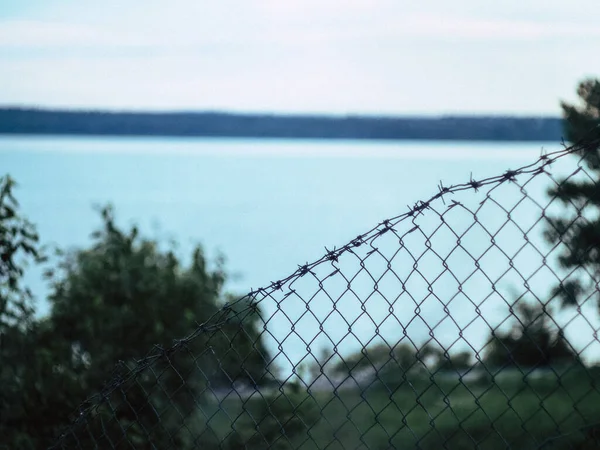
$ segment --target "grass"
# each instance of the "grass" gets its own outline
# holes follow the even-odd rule
[[[600,426],[592,426],[600,421],[600,370],[588,371],[580,368],[572,370],[558,378],[553,373],[533,380],[517,376],[463,383],[439,376],[432,380],[425,377],[389,379],[374,383],[368,388],[342,390],[336,394],[323,392],[310,396],[300,391],[286,392],[286,396],[262,397],[256,394],[245,401],[231,396],[220,403],[204,406],[200,427],[190,429],[207,448],[224,441],[223,448],[243,448],[243,442],[250,448],[265,448],[270,443],[274,448],[329,449],[414,449],[465,449],[536,448],[557,449],[576,448],[585,449],[600,448],[600,431]],[[282,425],[287,435],[281,434]]]

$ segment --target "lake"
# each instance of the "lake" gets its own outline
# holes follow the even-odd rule
[[[518,143],[406,141],[400,142],[351,141],[154,138],[0,137],[0,166],[3,173],[10,173],[20,184],[16,192],[24,213],[38,226],[42,241],[64,248],[85,246],[90,242],[90,234],[100,223],[99,216],[92,206],[113,203],[119,223],[138,224],[145,234],[167,241],[172,239],[178,242],[180,254],[185,255],[193,243],[201,242],[211,259],[221,252],[226,258],[226,267],[231,276],[226,288],[241,294],[287,276],[300,265],[319,259],[327,249],[342,245],[386,219],[407,212],[408,206],[437,194],[440,181],[446,186],[500,174],[536,161],[542,149],[552,151],[561,148],[558,142]],[[354,325],[358,335],[344,345],[349,351],[358,348],[375,333],[375,326],[358,321]],[[41,314],[48,310],[43,298],[46,289],[37,272],[31,270],[26,279],[40,299]],[[302,359],[305,343],[291,339],[286,350],[296,361]],[[281,340],[289,333],[289,326],[280,323],[280,330],[274,325],[274,335]],[[546,183],[527,191],[543,202]],[[300,319],[304,305],[295,305],[289,300],[290,315]],[[567,336],[586,344],[591,337],[567,331]],[[518,201],[520,195],[516,191],[503,197],[509,205]],[[441,313],[433,306],[428,321],[437,323]],[[481,339],[483,327],[472,326],[472,339]],[[539,216],[538,210],[524,208],[523,215],[532,218]],[[370,302],[373,311],[387,311],[386,305]],[[361,307],[347,306],[344,315],[353,316]],[[424,337],[429,330],[422,323],[414,332]],[[314,323],[300,328],[310,335],[317,329]],[[398,324],[391,324],[387,336],[398,334]],[[533,265],[533,256],[522,261],[523,269]],[[462,198],[482,200],[469,190]],[[566,161],[564,171],[574,170],[573,161]],[[275,313],[274,305],[265,305],[267,315]],[[321,314],[325,317],[330,306],[323,302]],[[541,290],[551,285],[547,280],[538,282]],[[456,315],[468,314],[458,305]],[[328,332],[335,335],[336,327],[331,325]],[[460,271],[462,262],[450,269]],[[491,271],[495,270],[494,261],[489,261]],[[514,243],[516,234],[505,241]]]

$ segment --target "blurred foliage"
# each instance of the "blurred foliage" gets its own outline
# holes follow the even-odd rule
[[[19,204],[13,194],[14,180],[8,176],[0,177],[0,333],[7,333],[11,326],[24,326],[32,319],[34,311],[31,292],[22,285],[21,280],[25,268],[28,262],[38,261],[42,258],[38,243],[39,239],[35,228],[29,221],[18,215]]]
[[[563,102],[564,129],[568,141],[583,144],[583,149],[575,155],[583,160],[588,177],[582,178],[559,179],[559,184],[548,191],[549,195],[556,198],[575,213],[571,214],[562,214],[556,217],[549,217],[545,233],[546,240],[554,246],[563,243],[559,257],[559,264],[571,274],[554,288],[553,295],[559,298],[564,306],[580,306],[590,295],[594,295],[600,309],[600,301],[595,282],[600,274],[600,219],[598,215],[600,203],[600,149],[597,143],[600,138],[600,79],[585,79],[579,85],[577,91],[580,101],[580,105],[574,105]],[[591,275],[581,278],[582,269]]]
[[[574,143],[579,142],[585,139],[596,139],[600,137],[600,129],[596,128],[600,125],[600,79],[587,78],[579,83],[577,90],[577,94],[580,100],[580,105],[575,105],[564,102],[561,103],[564,120],[563,124],[567,140]],[[600,169],[598,157],[598,153],[590,153],[586,158],[592,167],[596,170]]]
[[[438,345],[430,342],[419,347],[411,343],[399,343],[392,347],[387,344],[383,343],[364,348],[340,361],[334,368],[334,372],[341,373],[373,369],[378,370],[382,368],[387,369],[387,365],[393,365],[404,372],[425,371],[435,372],[441,370],[462,370],[471,367],[471,352],[457,352],[449,353]]]
[[[521,300],[511,312],[516,320],[508,332],[494,331],[490,340],[485,349],[483,360],[476,362],[471,351],[449,351],[443,348],[433,340],[419,347],[413,343],[400,343],[392,347],[386,343],[381,343],[364,348],[346,357],[334,366],[333,373],[339,376],[349,375],[356,380],[361,380],[367,386],[371,380],[376,379],[383,382],[386,388],[393,390],[407,382],[421,384],[434,375],[441,374],[463,376],[472,371],[478,379],[490,370],[517,368],[524,370],[555,367],[582,367],[582,363],[575,352],[564,338],[563,331],[555,325],[551,318],[549,309],[541,305],[533,306]]]
[[[28,263],[42,261],[36,228],[28,221],[19,215],[19,205],[13,194],[15,183],[8,175],[0,179],[0,444],[8,442],[15,448],[33,448],[30,441],[30,436],[43,434],[45,428],[41,417],[22,425],[22,418],[35,414],[35,406],[45,400],[39,393],[45,389],[45,380],[41,375],[44,371],[47,360],[47,351],[37,345],[46,338],[46,323],[35,323],[34,318],[34,309],[33,298],[29,290],[22,285],[22,277]]]
[[[211,270],[200,246],[193,249],[191,263],[184,267],[172,250],[162,251],[157,242],[142,238],[135,227],[125,231],[118,227],[111,208],[102,209],[102,227],[94,233],[91,247],[61,254],[59,264],[51,273],[50,312],[47,317],[35,319],[31,294],[21,286],[24,267],[18,257],[40,260],[35,228],[19,215],[17,203],[12,194],[13,180],[2,178],[0,212],[2,297],[0,320],[2,336],[0,375],[0,445],[21,449],[49,447],[73,418],[72,414],[89,395],[102,390],[103,395],[90,398],[84,431],[77,435],[80,446],[93,447],[88,430],[102,441],[95,445],[121,447],[151,448],[150,439],[159,449],[172,445],[182,449],[181,424],[205,399],[208,389],[231,388],[232,383],[254,386],[272,381],[273,377],[267,369],[268,353],[261,339],[260,311],[240,301],[229,309],[237,319],[227,321],[216,330],[189,340],[176,352],[169,353],[174,338],[185,338],[223,307],[229,297],[222,291],[225,275],[220,262]],[[136,365],[136,358],[143,358],[152,348],[149,363],[142,371]],[[125,381],[115,390],[115,380]]]
[[[386,343],[380,343],[367,347],[363,347],[358,351],[344,358],[335,365],[333,371],[338,374],[351,373],[355,374],[362,371],[379,370],[386,365],[391,364],[406,372],[416,369],[421,362],[417,357],[416,352],[416,348],[412,345],[403,343],[392,347]],[[426,347],[421,353],[422,356],[427,356],[430,350]]]
[[[488,369],[501,369],[505,367],[517,367],[522,370],[566,366],[574,367],[580,364],[577,354],[566,341],[562,330],[554,325],[554,332],[547,307],[540,305],[533,306],[522,301],[517,305],[515,315],[516,321],[509,332],[505,333],[493,332],[492,337],[483,362]]]

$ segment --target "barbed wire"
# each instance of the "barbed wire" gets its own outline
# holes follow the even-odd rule
[[[527,277],[520,275],[528,294],[533,295],[542,306],[535,317],[519,317],[517,310],[522,304],[523,294],[512,303],[498,292],[496,285],[505,275],[495,278],[486,274],[481,267],[485,252],[479,256],[474,256],[465,251],[473,261],[477,271],[483,272],[491,287],[492,293],[488,295],[479,303],[473,301],[464,292],[464,285],[469,278],[462,280],[453,274],[445,257],[436,251],[431,242],[438,229],[450,229],[459,247],[464,250],[461,240],[477,225],[486,230],[493,244],[498,234],[491,233],[482,225],[478,215],[479,209],[491,203],[508,215],[507,222],[500,229],[504,228],[507,223],[515,224],[515,219],[511,217],[521,200],[512,207],[507,209],[492,197],[492,193],[503,185],[514,183],[523,178],[528,179],[518,186],[523,197],[532,200],[541,211],[538,220],[528,228],[517,225],[525,241],[529,242],[528,233],[540,223],[546,221],[546,207],[536,203],[527,193],[525,188],[530,181],[543,174],[550,176],[549,167],[566,156],[595,151],[600,147],[600,139],[585,139],[571,146],[563,145],[562,149],[549,153],[542,153],[536,161],[514,170],[508,170],[499,175],[476,180],[471,176],[468,182],[447,186],[440,181],[438,192],[426,200],[407,206],[406,212],[382,221],[366,232],[357,236],[339,248],[325,249],[323,256],[315,261],[299,265],[297,269],[287,276],[250,292],[223,306],[207,321],[197,324],[197,328],[188,336],[174,341],[172,346],[168,348],[156,346],[143,358],[135,361],[130,366],[124,361],[118,362],[111,376],[100,392],[89,397],[78,409],[70,427],[61,434],[53,448],[64,447],[69,438],[74,439],[77,446],[82,448],[77,434],[98,417],[99,408],[107,407],[118,426],[118,432],[107,432],[104,423],[95,430],[108,439],[110,434],[119,435],[127,443],[129,430],[142,427],[135,432],[147,436],[149,440],[140,445],[145,448],[156,448],[150,439],[151,432],[146,429],[140,418],[128,420],[129,426],[122,426],[117,415],[118,407],[113,407],[114,398],[120,397],[121,405],[128,405],[127,388],[138,386],[144,391],[143,398],[150,399],[153,394],[146,392],[146,388],[138,381],[146,375],[155,380],[153,386],[157,386],[166,392],[165,386],[161,386],[160,377],[155,374],[155,366],[163,362],[181,378],[184,385],[188,382],[177,368],[176,358],[180,354],[187,355],[206,382],[202,392],[217,398],[216,389],[211,388],[211,382],[216,372],[228,380],[234,393],[244,412],[232,418],[222,406],[224,401],[217,401],[219,407],[211,416],[203,411],[201,404],[197,406],[204,416],[203,432],[189,432],[194,435],[193,442],[198,444],[215,418],[224,413],[227,418],[229,432],[216,438],[218,448],[245,448],[257,439],[270,447],[299,448],[303,445],[313,445],[317,448],[326,448],[335,444],[345,448],[344,441],[338,434],[345,425],[335,426],[324,411],[337,400],[345,405],[339,394],[344,383],[355,383],[358,396],[362,399],[352,409],[344,405],[348,419],[357,430],[359,442],[354,448],[370,447],[365,437],[377,427],[382,428],[378,418],[391,404],[400,409],[393,397],[398,390],[407,386],[412,395],[416,395],[416,400],[409,410],[401,412],[402,426],[392,434],[384,427],[386,445],[394,447],[394,440],[401,434],[401,428],[407,428],[412,436],[415,446],[426,445],[427,439],[439,439],[444,448],[451,448],[450,441],[463,432],[468,435],[470,444],[477,446],[493,432],[501,436],[500,432],[494,429],[495,424],[499,419],[491,416],[481,405],[481,398],[496,390],[500,390],[504,399],[510,404],[521,393],[527,389],[520,385],[516,392],[511,395],[506,394],[512,387],[504,389],[494,381],[500,373],[514,366],[513,350],[508,344],[517,342],[519,338],[506,335],[500,339],[498,330],[511,317],[515,318],[524,336],[531,329],[540,336],[544,328],[540,328],[538,322],[548,319],[558,332],[554,345],[562,339],[563,328],[549,311],[549,300],[545,302],[540,299],[529,286],[535,274]],[[405,293],[416,306],[414,317],[425,322],[424,327],[428,329],[428,343],[432,342],[444,350],[438,360],[452,361],[448,350],[460,339],[464,340],[463,332],[475,319],[467,325],[460,325],[453,317],[448,307],[454,296],[446,304],[436,295],[432,286],[446,273],[450,273],[458,284],[458,293],[462,292],[474,306],[477,317],[483,317],[482,306],[493,295],[499,295],[507,306],[510,314],[505,319],[495,326],[483,319],[491,331],[492,345],[496,345],[499,352],[505,351],[508,355],[494,373],[482,355],[482,349],[465,339],[469,349],[475,356],[476,362],[460,373],[456,386],[443,390],[437,377],[445,373],[441,366],[434,370],[430,370],[425,362],[430,355],[419,354],[419,344],[409,336],[407,330],[414,318],[406,325],[402,325],[402,337],[394,340],[393,345],[387,342],[380,330],[386,320],[395,314],[393,303]],[[245,367],[249,360],[247,355],[241,355],[233,342],[245,333],[244,326],[251,326],[257,316],[263,323],[263,329],[259,337],[265,336],[278,344],[275,358],[261,355],[265,363],[265,367],[259,379]],[[361,344],[360,352],[363,357],[356,357],[350,365],[338,347],[343,339],[352,337],[361,342],[352,329],[358,319],[354,321],[345,318],[338,305],[342,296],[347,295],[360,301],[362,312],[370,318],[374,328],[374,332],[366,344]],[[318,422],[335,429],[329,442],[323,447],[311,433],[319,427],[306,418],[311,415],[304,411],[315,398],[311,391],[322,376],[332,386],[328,388],[333,397],[323,405],[319,405]],[[425,291],[444,306],[444,318],[430,326],[423,318],[423,303],[416,299],[417,294],[412,295],[406,286],[412,273],[417,273],[426,283]],[[308,354],[315,359],[320,369],[314,379],[308,384],[298,371],[299,362],[288,355],[282,345],[295,333],[305,346]],[[282,309],[282,303],[294,300],[302,301],[319,324],[317,335],[308,342],[294,330],[296,326],[306,315],[298,313],[299,318],[291,319],[291,315]],[[544,395],[534,395],[540,407],[533,414],[544,411],[551,417],[557,430],[567,419],[560,421],[555,420],[544,404],[562,385],[566,375],[551,365],[536,363],[533,368],[517,369],[526,386],[538,367],[545,367],[557,381],[557,388]],[[413,259],[412,271],[405,279],[401,279],[392,268],[392,262],[406,246],[404,240],[410,236],[419,236],[424,239],[424,249],[417,258],[409,250],[406,256],[407,260]],[[459,416],[451,406],[453,396],[460,387],[466,389],[474,400],[477,407],[466,417]],[[239,376],[230,376],[231,367],[225,367],[231,351],[235,360],[239,362],[238,367],[245,375],[254,390],[247,396],[233,384]],[[427,394],[416,386],[423,383],[428,379],[431,385],[438,389],[440,401],[446,406],[435,414],[422,400]],[[334,313],[340,315],[349,332],[340,340],[335,343],[323,325]],[[432,282],[418,267],[421,259],[432,253],[442,262],[443,270]],[[388,314],[385,319],[375,320],[366,310],[365,303],[378,293],[389,305]],[[434,330],[441,326],[446,317],[450,317],[459,331],[457,340],[447,346],[435,335]],[[352,413],[365,405],[373,411],[374,422],[368,430],[360,430],[350,417]],[[465,212],[472,220],[472,224],[462,233],[453,231],[446,217],[453,210]],[[323,361],[317,361],[311,347],[319,335],[325,335],[332,345],[332,354]],[[360,273],[366,273],[372,278],[373,288],[365,301],[351,287]],[[480,440],[475,439],[469,433],[465,424],[474,417],[479,417],[482,412],[491,428],[485,432],[481,431]],[[397,297],[393,300],[386,299],[389,295],[382,294],[382,288],[378,285],[386,274],[392,272],[402,288],[393,294]],[[452,197],[460,193],[477,192],[485,188],[487,191],[483,199],[474,210]],[[377,412],[367,399],[369,389],[381,389],[388,394],[389,401],[386,407]],[[424,420],[431,425],[429,431],[421,434],[412,431],[408,417],[421,409],[425,412]],[[269,322],[277,315],[282,315],[292,324],[289,333],[282,337],[277,337],[270,328]],[[395,238],[397,248],[393,256],[387,256],[373,243],[390,235]],[[581,354],[587,347],[578,350],[567,340],[564,351],[566,356],[572,355],[572,366],[579,370],[583,365]],[[435,422],[448,411],[458,425],[452,433],[436,429]],[[428,211],[443,225],[428,234],[417,220]],[[310,306],[317,303],[321,294],[333,305],[326,314],[326,319],[318,319]],[[334,381],[323,367],[333,364],[337,356],[345,366],[343,375]],[[307,301],[295,286],[305,277],[317,285]],[[387,269],[381,277],[374,276],[365,264],[373,259],[374,255],[379,258]],[[266,405],[266,412],[258,420],[249,412],[253,395]],[[285,358],[291,369],[283,378],[277,376],[275,368],[269,369],[270,365],[275,365],[276,357]],[[324,285],[336,277],[346,288],[340,296],[330,295]],[[359,268],[355,275],[344,275],[345,268],[339,263],[344,257],[350,261],[358,260]],[[399,380],[391,382],[386,370],[388,364],[402,366],[402,374]],[[398,351],[407,345],[418,350],[408,365],[401,361],[404,356]],[[240,441],[241,432],[236,429],[236,424],[246,419],[254,431],[246,436]],[[536,443],[541,448],[578,431],[568,431]],[[388,358],[373,358],[373,351],[379,351],[376,343],[382,339],[388,352]],[[480,380],[473,385],[464,381],[470,373],[478,372],[484,379],[491,379],[491,383],[486,384]],[[582,371],[590,384],[588,392],[599,392],[596,388],[596,374],[591,374],[587,368]],[[575,170],[571,171],[564,180],[569,180],[586,173],[580,159]],[[522,417],[512,408],[519,419],[515,419],[526,434],[530,433],[525,425],[531,422],[531,418]],[[266,302],[275,305],[273,313],[267,320],[263,320],[264,313],[261,309]],[[364,374],[358,373],[366,368],[372,368],[371,378],[362,385],[357,380]],[[542,343],[535,341],[536,337],[527,336],[531,341],[534,348],[542,353],[550,351]],[[179,443],[168,428],[166,432],[168,444],[175,448]],[[426,367],[417,380],[408,375],[413,368]],[[225,347],[210,343],[217,338],[229,343],[225,354],[219,354]],[[546,263],[547,255],[536,248],[542,261],[538,272],[542,267],[552,271]],[[579,220],[587,220],[580,214],[584,206],[571,204],[576,210],[576,218],[573,223]],[[298,394],[297,388],[308,394],[298,403],[289,400]],[[304,438],[301,442],[296,440],[294,433],[289,428],[302,429]],[[274,417],[275,425],[265,431],[265,417]],[[185,423],[187,417],[182,417],[177,427],[173,426],[173,431],[188,427]],[[513,256],[499,248],[509,262],[509,266],[514,269]],[[258,385],[266,380],[272,381],[273,389],[262,388]],[[192,344],[203,339],[203,345],[197,348],[197,355],[191,350]],[[197,361],[216,361],[213,365],[203,363],[205,367],[211,367],[212,375]],[[237,326],[236,331],[224,332],[224,328],[233,323]],[[589,326],[593,329],[593,338],[598,342],[597,329],[588,321]],[[554,270],[553,273],[562,287],[563,279]],[[406,222],[408,229],[401,232],[396,229]],[[160,401],[170,404],[172,396],[165,394],[167,398]],[[588,279],[595,280],[595,274],[587,270]],[[576,430],[583,430],[594,426],[587,423]],[[299,380],[299,386],[290,384],[295,377]],[[251,342],[252,351],[257,352],[256,342]],[[553,180],[556,186],[560,186],[564,181]],[[94,436],[86,436],[97,446]],[[111,448],[117,448],[120,443],[110,443]],[[284,401],[289,404],[286,410],[280,403]],[[574,406],[581,399],[571,398]],[[576,312],[582,317],[581,304]],[[511,444],[501,437],[504,446]],[[365,251],[363,255],[357,255],[357,251]],[[395,389],[390,388],[390,384],[397,384]],[[442,211],[437,210],[441,201]],[[334,271],[323,269],[331,266]],[[173,404],[171,408],[176,410],[177,406]],[[323,274],[318,274],[318,270],[323,270]],[[407,339],[409,344],[401,343]],[[525,314],[531,313],[525,308]],[[133,416],[138,417],[134,409]],[[587,299],[593,298],[591,293]],[[527,242],[521,247],[526,248]],[[557,249],[557,245],[551,251]]]

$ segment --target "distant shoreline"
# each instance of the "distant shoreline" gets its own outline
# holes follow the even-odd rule
[[[559,144],[562,138],[556,139],[454,139],[425,138],[419,139],[406,139],[398,138],[394,139],[372,138],[344,138],[290,137],[235,136],[177,135],[155,134],[151,135],[133,134],[123,134],[117,135],[105,133],[101,134],[82,133],[78,134],[72,133],[8,133],[0,131],[0,140],[13,138],[40,139],[87,139],[101,139],[106,138],[129,139],[140,139],[157,140],[161,139],[219,140],[225,140],[245,142],[254,140],[262,142],[311,142],[352,143],[367,142],[384,144],[424,142],[471,143],[475,144],[480,143],[515,144],[522,143]]]
[[[274,139],[379,140],[387,141],[410,140],[487,141],[513,142],[518,141],[560,141],[562,137],[562,119],[553,117],[465,116],[416,117],[362,116],[272,115],[210,112],[143,112],[78,111],[24,108],[0,108],[0,135],[151,137],[185,137]]]

